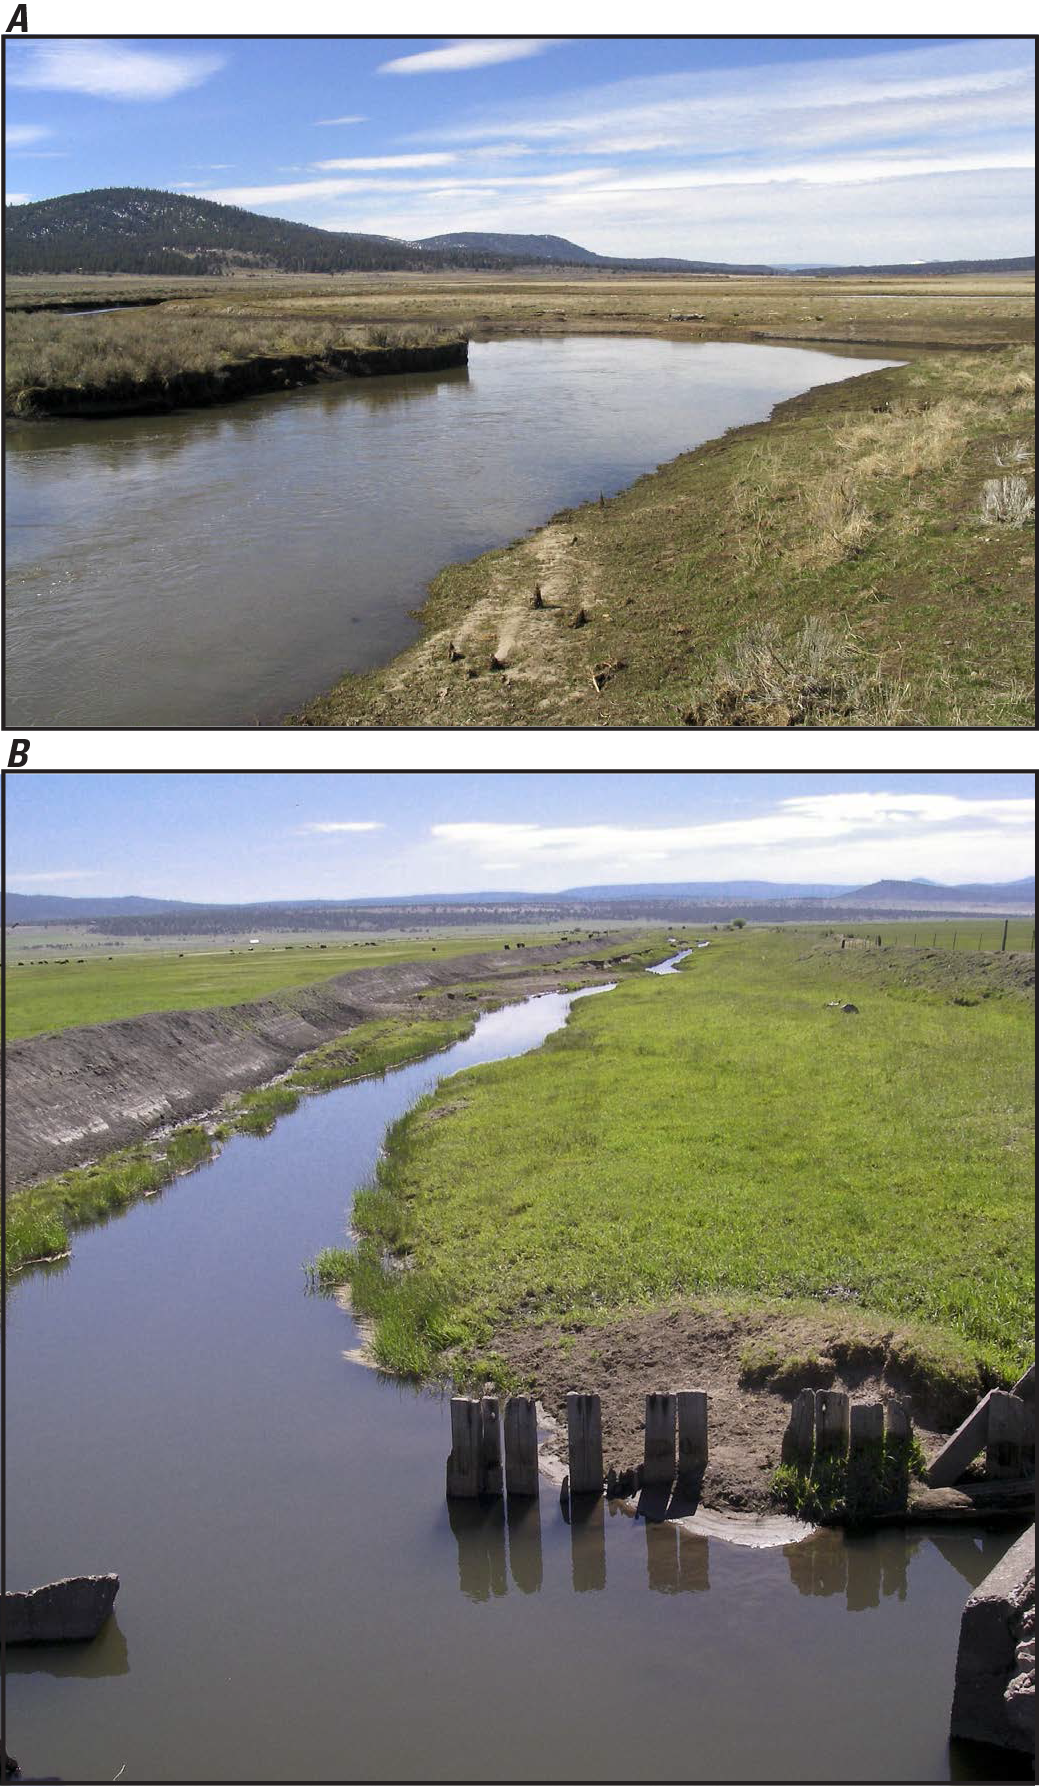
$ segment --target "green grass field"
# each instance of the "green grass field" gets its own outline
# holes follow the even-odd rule
[[[508,1322],[581,1324],[684,1297],[786,1300],[871,1321],[940,1372],[1014,1374],[1033,1354],[1034,1226],[1029,964],[1002,956],[1001,977],[977,980],[979,957],[845,949],[816,931],[723,932],[674,977],[633,977],[608,996],[578,1002],[567,1026],[533,1054],[458,1074],[392,1131],[376,1185],[355,1202],[354,1221],[366,1237],[349,1269],[355,1306],[376,1317],[376,1356],[390,1369],[431,1375],[480,1358]],[[407,1273],[382,1270],[383,1249],[412,1256]],[[836,996],[859,1004],[857,1016],[824,1007]],[[949,966],[959,959],[964,979],[949,980]]]
[[[10,1040],[79,1025],[90,1025],[162,1010],[207,1008],[245,1002],[287,989],[300,987],[349,971],[438,956],[442,958],[498,949],[516,933],[440,933],[434,943],[427,938],[365,944],[357,941],[247,949],[214,948],[212,952],[133,953],[102,960],[99,956],[39,959],[32,965],[10,945],[5,975],[7,1036]],[[558,932],[522,934],[528,946],[559,939]]]

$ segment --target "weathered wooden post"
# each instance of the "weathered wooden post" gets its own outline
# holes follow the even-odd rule
[[[995,1478],[1018,1478],[1022,1472],[1021,1454],[1024,1425],[1024,1404],[1020,1398],[1010,1393],[997,1390],[992,1392],[990,1400],[986,1456],[986,1475]]]
[[[882,1402],[853,1403],[849,1412],[849,1447],[851,1454],[861,1452],[872,1444],[882,1445],[884,1434],[884,1407]]]
[[[847,1452],[849,1437],[849,1397],[845,1392],[834,1390],[816,1392],[816,1453],[843,1456]]]
[[[603,1493],[604,1479],[600,1398],[596,1394],[569,1392],[566,1397],[568,1440],[569,1486],[571,1495]]]
[[[679,1482],[698,1479],[706,1468],[708,1460],[708,1406],[707,1393],[701,1390],[679,1391],[677,1397],[677,1442]]]
[[[676,1397],[668,1392],[651,1392],[645,1399],[645,1433],[643,1479],[645,1484],[654,1484],[670,1487],[675,1478],[676,1468]]]
[[[506,1487],[509,1496],[537,1496],[539,1489],[536,1403],[534,1396],[511,1396],[506,1401],[504,1415],[504,1439]]]
[[[450,1403],[452,1447],[447,1463],[447,1497],[452,1498],[476,1498],[480,1491],[480,1468],[482,1427],[479,1402],[470,1398],[453,1397]]]
[[[812,1388],[802,1388],[794,1399],[788,1424],[783,1437],[781,1453],[783,1462],[808,1470],[811,1463],[815,1439],[816,1409],[816,1394]]]
[[[484,1396],[480,1402],[480,1493],[499,1497],[503,1491],[501,1452],[501,1421],[500,1402],[496,1396]]]
[[[885,1405],[885,1440],[896,1442],[907,1442],[911,1436],[911,1422],[907,1411],[902,1401],[892,1400]]]

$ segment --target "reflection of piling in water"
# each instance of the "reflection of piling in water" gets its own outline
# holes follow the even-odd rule
[[[849,1537],[844,1545],[847,1561],[846,1602],[848,1612],[855,1612],[879,1606],[881,1585],[880,1553],[876,1540],[870,1537],[855,1538]]]
[[[649,1589],[660,1592],[676,1593],[679,1587],[679,1576],[678,1527],[670,1522],[654,1523],[646,1522],[645,1527],[647,1550],[647,1576]]]
[[[569,1494],[569,1521],[571,1540],[572,1584],[575,1592],[604,1590],[606,1585],[605,1502],[600,1491],[596,1494]]]
[[[509,1543],[509,1561],[512,1578],[521,1592],[531,1594],[541,1591],[543,1575],[540,1506],[536,1496],[508,1500],[506,1509]]]
[[[679,1569],[679,1588],[684,1591],[709,1591],[709,1545],[706,1537],[691,1534],[676,1527],[679,1543],[678,1551]]]
[[[854,1612],[879,1606],[881,1594],[906,1600],[909,1555],[921,1541],[920,1537],[891,1528],[880,1535],[847,1537],[837,1528],[818,1529],[809,1539],[784,1547],[792,1582],[802,1594],[820,1596],[844,1593],[848,1611]]]
[[[459,1584],[462,1592],[473,1601],[485,1601],[491,1597],[504,1595],[507,1589],[503,1508],[500,1499],[489,1503],[470,1498],[453,1498],[448,1501],[449,1521],[457,1542],[458,1554]]]

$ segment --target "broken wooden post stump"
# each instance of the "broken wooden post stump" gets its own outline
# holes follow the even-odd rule
[[[651,1392],[645,1399],[644,1483],[671,1487],[676,1471],[676,1397],[668,1392]]]
[[[849,1396],[844,1392],[833,1389],[816,1392],[816,1453],[840,1456],[846,1455],[849,1439]]]
[[[794,1399],[788,1424],[783,1437],[781,1454],[783,1462],[806,1469],[810,1468],[815,1442],[816,1407],[816,1394],[812,1388],[802,1388]]]
[[[989,1391],[946,1442],[932,1462],[927,1472],[926,1480],[929,1488],[951,1487],[967,1468],[981,1449],[987,1444],[989,1412],[994,1391]]]
[[[453,1397],[450,1404],[452,1447],[447,1463],[447,1494],[449,1498],[476,1498],[480,1491],[480,1474],[482,1427],[479,1401],[470,1398]]]
[[[884,1407],[881,1401],[866,1403],[853,1403],[849,1411],[849,1448],[851,1453],[859,1452],[874,1444],[882,1445],[884,1437]]]
[[[504,1415],[505,1474],[508,1496],[537,1496],[539,1489],[536,1403],[534,1396],[511,1396],[506,1401]]]
[[[1024,1428],[1024,1404],[1021,1398],[1007,1392],[994,1390],[990,1398],[986,1458],[986,1474],[993,1478],[1015,1478],[1022,1474],[1022,1443]]]
[[[500,1496],[503,1490],[501,1451],[501,1412],[498,1397],[484,1396],[480,1401],[480,1492],[485,1495]]]
[[[708,1409],[707,1392],[700,1390],[679,1391],[676,1397],[677,1409],[677,1445],[679,1481],[700,1477],[706,1468],[708,1460]]]
[[[600,1397],[594,1394],[571,1392],[566,1397],[568,1439],[569,1485],[571,1495],[584,1494],[602,1494],[604,1478]]]

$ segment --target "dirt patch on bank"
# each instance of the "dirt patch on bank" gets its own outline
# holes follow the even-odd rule
[[[973,1405],[970,1395],[941,1399],[888,1360],[883,1336],[850,1348],[846,1323],[777,1312],[733,1313],[700,1305],[641,1312],[595,1327],[575,1331],[556,1327],[507,1327],[495,1335],[491,1346],[529,1383],[562,1430],[548,1448],[565,1461],[565,1394],[576,1389],[601,1396],[605,1463],[622,1471],[639,1463],[643,1456],[645,1395],[652,1391],[698,1388],[708,1392],[710,1461],[702,1485],[702,1504],[709,1508],[758,1513],[770,1510],[770,1483],[781,1458],[781,1443],[794,1395],[800,1386],[841,1388],[860,1400],[901,1398],[909,1410],[920,1445],[928,1457],[939,1448],[942,1433]],[[771,1387],[741,1380],[744,1356],[760,1361],[766,1347],[792,1367],[771,1378]]]
[[[556,989],[563,983],[597,984],[609,978],[610,960],[574,969],[575,945],[571,943],[526,948],[522,956],[506,951],[361,969],[252,1003],[203,1010],[163,1012],[18,1040],[7,1048],[6,1167],[9,1190],[99,1158],[168,1125],[190,1121],[214,1109],[225,1095],[259,1086],[291,1068],[301,1055],[376,1018],[457,1016],[495,1002]],[[490,982],[486,993],[448,992],[473,979]],[[630,952],[630,939],[614,946],[617,957]],[[551,971],[559,962],[567,965],[560,975]]]

